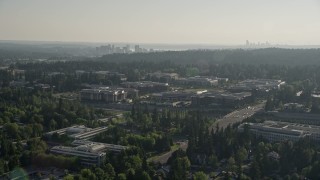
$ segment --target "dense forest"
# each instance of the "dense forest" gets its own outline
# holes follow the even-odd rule
[[[31,82],[40,79],[42,82],[51,84],[58,86],[57,82],[66,84],[65,86],[82,83],[107,83],[105,82],[98,82],[90,73],[91,72],[102,70],[105,71],[113,71],[125,74],[129,81],[134,81],[145,80],[146,76],[150,73],[158,71],[171,73],[172,72],[178,73],[181,77],[188,76],[194,76],[198,75],[207,76],[226,77],[234,81],[249,79],[280,79],[290,83],[298,81],[309,81],[317,86],[320,82],[320,65],[316,64],[310,65],[290,65],[261,64],[213,63],[205,65],[197,64],[191,64],[181,65],[170,61],[150,62],[146,61],[114,62],[110,62],[102,60],[86,60],[84,61],[72,61],[48,63],[44,62],[40,63],[17,63],[13,67],[26,70],[25,76],[27,80]],[[64,76],[56,77],[59,79],[52,79],[48,80],[48,74],[51,72],[61,72],[65,74]],[[77,70],[89,71],[89,76],[77,78],[75,72]],[[9,77],[2,71],[3,75],[0,78],[3,81],[8,81]],[[109,79],[108,82],[112,81],[112,84],[118,84],[120,81],[116,79]],[[69,87],[67,89],[73,89],[77,87]]]
[[[174,62],[180,64],[223,63],[234,63],[257,64],[266,64],[289,65],[298,65],[315,64],[319,64],[320,53],[320,49],[292,49],[270,48],[264,49],[241,49],[219,50],[196,50],[182,51],[160,52],[151,53],[143,54],[144,53],[126,55],[120,54],[107,55],[102,57],[101,59],[106,61],[115,62],[145,61],[151,61],[155,62],[164,61],[169,61]]]

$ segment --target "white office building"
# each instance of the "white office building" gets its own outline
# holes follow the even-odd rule
[[[245,125],[248,125],[250,132],[251,132],[258,137],[261,136],[271,142],[276,142],[288,140],[294,141],[298,141],[299,139],[307,137],[308,138],[317,142],[320,142],[320,126],[315,126],[303,124],[289,123],[285,122],[267,121],[263,122],[265,123],[245,123],[240,125],[238,129],[240,130],[238,131],[243,131]]]
[[[127,149],[127,146],[125,146],[113,144],[102,143],[96,142],[85,140],[75,140],[70,144],[74,146],[91,145],[91,146],[93,145],[97,145],[99,147],[99,151],[109,151],[117,153],[119,153],[124,150]]]
[[[86,126],[82,125],[77,125],[66,128],[60,129],[46,133],[46,136],[50,137],[54,134],[63,135],[65,134],[69,136],[68,137],[75,139],[81,140],[85,140],[93,138],[95,136],[100,133],[107,131],[108,128],[106,127],[88,128]]]
[[[103,163],[106,156],[106,154],[105,152],[97,151],[102,147],[99,145],[80,145],[82,146],[74,147],[60,146],[56,146],[52,147],[50,151],[51,153],[63,155],[68,156],[74,156],[79,158],[80,159],[81,165],[88,166],[95,166],[93,165],[99,166]]]
[[[127,149],[127,146],[123,146],[119,145],[102,143],[89,141],[87,140],[75,140],[70,144],[76,147],[60,146],[56,146],[52,147],[50,151],[51,153],[63,155],[68,156],[74,156],[79,158],[80,160],[81,165],[88,166],[95,166],[93,165],[99,166],[103,163],[106,156],[106,151],[114,152],[115,153],[119,153],[124,150]]]

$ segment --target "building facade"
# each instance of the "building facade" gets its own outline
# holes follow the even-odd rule
[[[54,154],[57,154],[67,156],[74,156],[79,158],[81,165],[86,166],[98,166],[102,165],[105,159],[107,153],[98,151],[97,149],[101,148],[100,147],[99,145],[83,145],[81,146],[75,147],[59,146],[55,146],[51,148],[50,152]]]
[[[125,100],[127,96],[127,92],[123,89],[119,89],[115,88],[116,89],[110,88],[100,88],[96,89],[82,89],[80,92],[80,100],[83,101],[99,101],[109,103],[119,102]]]
[[[242,124],[238,127],[239,131],[243,131],[246,125],[249,129],[251,133],[258,137],[261,136],[271,142],[278,142],[287,140],[296,141],[297,141],[302,138],[309,138],[314,141],[319,143],[320,141],[320,126],[314,126],[302,124],[290,123],[282,122],[270,121],[266,121],[262,123],[246,123]]]

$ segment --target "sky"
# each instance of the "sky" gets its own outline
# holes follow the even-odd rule
[[[320,0],[0,0],[0,40],[60,41],[83,42],[110,42],[133,43],[156,43],[179,44],[210,44],[233,45],[244,44],[246,40],[253,42],[269,42],[275,44],[306,45],[320,45]]]

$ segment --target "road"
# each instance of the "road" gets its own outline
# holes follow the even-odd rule
[[[263,101],[263,102],[259,104],[254,106],[250,106],[239,110],[234,111],[228,114],[222,118],[217,120],[209,127],[209,131],[214,130],[215,132],[217,124],[219,125],[219,127],[224,129],[225,128],[229,125],[231,125],[238,122],[242,122],[245,119],[252,116],[253,115],[257,112],[263,109],[264,109],[265,103],[265,101]]]
[[[156,163],[165,164],[171,156],[173,152],[177,150],[178,149],[174,149],[170,151],[165,153],[154,159],[152,161]],[[182,141],[178,142],[175,142],[179,144],[179,148],[185,151],[186,151],[186,150],[188,146],[188,141]]]

